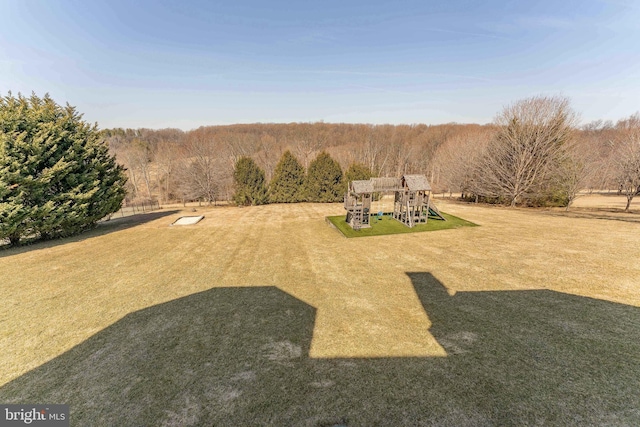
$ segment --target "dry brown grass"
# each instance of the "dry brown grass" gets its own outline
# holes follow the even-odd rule
[[[79,238],[0,252],[3,297],[0,309],[0,385],[7,382],[57,356],[131,312],[213,287],[243,286],[275,286],[318,309],[310,356],[322,357],[443,356],[447,353],[427,331],[430,322],[406,272],[430,272],[449,289],[449,293],[484,290],[546,289],[640,306],[640,230],[637,223],[551,215],[547,212],[456,204],[437,200],[442,210],[481,225],[477,227],[427,233],[347,239],[325,223],[324,216],[342,214],[342,206],[316,204],[274,205],[246,208],[223,207],[197,210],[207,218],[194,227],[168,227],[181,214],[174,214],[132,227],[115,228],[110,234],[90,233]]]

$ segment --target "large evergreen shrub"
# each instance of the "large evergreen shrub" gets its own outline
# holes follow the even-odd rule
[[[291,203],[300,202],[305,200],[304,188],[305,178],[305,172],[303,167],[288,149],[281,158],[275,169],[274,174],[269,187],[269,200],[273,203]]]
[[[350,182],[358,180],[368,180],[373,177],[373,174],[369,167],[361,163],[352,163],[345,172],[343,179],[343,189],[345,193],[348,191],[348,186]],[[380,200],[382,196],[382,193],[372,193],[372,200]]]
[[[102,218],[118,210],[125,195],[125,177],[122,169],[109,154],[96,125],[90,125],[82,120],[82,116],[70,105],[63,107],[57,104],[46,94],[42,99],[36,96],[26,97],[19,95],[15,97],[10,94],[0,99],[0,239],[9,239],[10,243],[17,244],[24,237],[46,239],[75,234],[93,226]]]
[[[307,176],[307,199],[311,202],[338,202],[343,200],[344,194],[342,183],[342,171],[339,164],[325,152],[321,152],[309,165]]]
[[[233,175],[236,188],[236,191],[233,197],[234,202],[242,206],[255,205],[259,205],[267,203],[268,196],[265,181],[265,172],[256,164],[254,160],[248,157],[241,157],[236,163]]]
[[[357,180],[369,180],[372,176],[371,170],[366,166],[360,163],[352,163],[347,169],[344,175],[345,189],[349,182]]]

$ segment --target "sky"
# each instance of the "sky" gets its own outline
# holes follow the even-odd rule
[[[240,123],[275,123],[310,122],[394,124],[489,123],[506,105],[535,95],[566,96],[584,124],[598,119],[615,121],[640,111],[640,0],[470,1],[387,1],[372,0],[226,1],[56,1],[0,0],[0,94],[49,94],[57,103],[74,105],[89,123],[97,122],[100,128],[179,128],[187,131],[201,126]]]

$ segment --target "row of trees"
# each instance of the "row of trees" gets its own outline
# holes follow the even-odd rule
[[[436,149],[449,137],[465,130],[483,128],[478,125],[374,125],[311,123],[292,123],[288,124],[259,124],[203,127],[187,132],[174,129],[151,130],[147,129],[113,129],[102,131],[112,152],[126,168],[129,180],[129,197],[140,199],[156,197],[162,202],[177,200],[201,200],[207,202],[223,199],[230,200],[234,193],[233,171],[236,163],[241,157],[251,157],[264,172],[266,181],[272,180],[276,167],[284,152],[290,151],[306,170],[319,153],[326,152],[345,170],[353,163],[363,164],[377,176],[397,176],[407,173],[429,173],[434,170],[432,163]]]
[[[138,199],[159,198],[162,202],[176,200],[214,202],[221,199],[231,200],[236,191],[233,176],[235,166],[240,158],[249,157],[262,169],[267,183],[272,182],[279,161],[288,150],[306,171],[319,153],[326,152],[345,170],[353,163],[364,165],[374,176],[398,176],[408,173],[425,173],[437,192],[462,192],[465,198],[516,205],[569,205],[580,189],[617,189],[627,195],[630,202],[637,192],[637,178],[633,174],[637,150],[638,115],[615,123],[598,121],[579,127],[576,116],[566,99],[555,97],[537,97],[517,102],[505,108],[490,125],[362,125],[317,123],[261,124],[204,127],[188,132],[172,129],[105,130],[104,134],[112,152],[126,168],[129,180],[129,197]]]
[[[594,122],[578,129],[576,116],[567,99],[556,97],[536,97],[516,102],[503,110],[492,125],[390,126],[307,124],[271,125],[245,125],[201,128],[187,133],[177,130],[110,130],[99,132],[96,125],[86,124],[72,106],[61,107],[49,97],[15,97],[10,94],[0,99],[0,238],[15,244],[25,237],[45,239],[80,232],[119,208],[126,193],[124,169],[115,162],[114,154],[127,168],[129,191],[133,198],[152,198],[214,201],[233,198],[239,204],[286,203],[303,201],[332,202],[341,200],[348,181],[377,176],[398,176],[408,173],[427,173],[436,189],[462,192],[465,198],[515,205],[570,205],[580,189],[616,189],[627,197],[627,211],[635,195],[640,194],[640,113],[615,123]],[[349,165],[344,177],[341,170]]]
[[[321,152],[310,164],[306,172],[304,167],[290,151],[285,151],[275,168],[271,181],[267,184],[265,173],[251,157],[241,157],[236,163],[233,176],[236,190],[232,200],[239,205],[258,205],[268,203],[324,202],[337,202],[342,200],[348,182],[357,179],[367,179],[371,177],[371,172],[366,166],[354,163],[349,167],[344,175],[338,162],[325,152]]]

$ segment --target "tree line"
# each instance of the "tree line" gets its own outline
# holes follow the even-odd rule
[[[24,239],[47,239],[81,232],[120,207],[123,199],[173,201],[203,201],[232,200],[241,206],[267,203],[322,202],[341,201],[349,180],[417,173],[427,174],[436,192],[459,192],[464,199],[509,205],[550,206],[569,206],[581,189],[615,189],[627,197],[626,211],[640,191],[640,113],[614,123],[598,121],[581,126],[567,99],[560,97],[535,97],[515,102],[502,110],[491,125],[371,125],[308,123],[239,125],[202,127],[189,132],[173,129],[114,129],[99,131],[96,125],[88,125],[74,107],[57,105],[48,95],[27,97],[10,95],[0,98],[0,238],[15,244]]]
[[[319,153],[306,169],[292,153],[286,150],[275,167],[273,175],[269,184],[265,178],[265,173],[251,157],[240,157],[235,166],[233,176],[236,190],[232,200],[237,204],[245,206],[250,205],[259,205],[269,203],[327,202],[338,202],[342,200],[349,181],[364,179],[369,179],[372,174],[366,165],[352,163],[344,174],[338,162],[325,152]]]
[[[339,124],[317,123],[255,124],[203,127],[187,132],[175,129],[110,129],[103,132],[111,151],[125,167],[128,175],[129,197],[134,199],[157,198],[161,201],[201,201],[232,200],[237,191],[233,173],[240,158],[251,158],[264,173],[266,184],[271,182],[281,159],[287,150],[306,171],[321,151],[331,156],[344,171],[352,164],[360,164],[374,176],[399,176],[410,173],[426,174],[437,192],[461,193],[465,199],[512,205],[547,206],[569,206],[580,190],[617,190],[626,195],[630,203],[639,190],[640,176],[638,170],[640,118],[637,114],[614,123],[598,121],[579,126],[577,116],[567,99],[560,97],[534,97],[518,101],[504,108],[491,124],[392,125]]]
[[[354,162],[363,166],[376,176],[398,176],[408,173],[427,173],[434,170],[433,161],[436,149],[448,138],[464,129],[481,128],[480,125],[462,125],[450,124],[434,126],[420,125],[383,125],[304,123],[284,124],[257,124],[203,127],[187,132],[175,129],[109,129],[102,132],[112,152],[126,169],[128,177],[128,197],[132,199],[158,198],[162,203],[169,201],[193,201],[214,202],[218,200],[232,200],[235,190],[233,175],[236,163],[242,157],[251,157],[264,172],[266,183],[272,180],[278,163],[285,152],[289,151],[306,171],[319,153],[326,152],[345,172]]]

